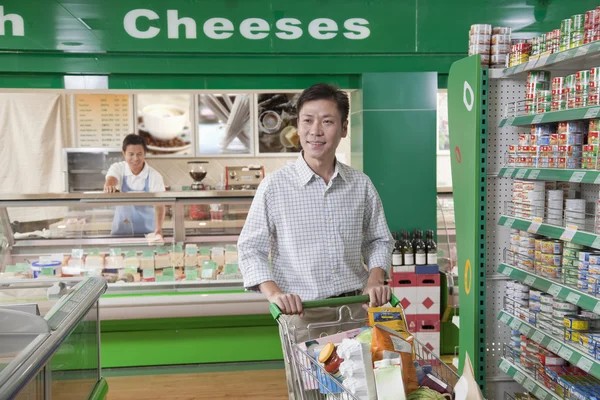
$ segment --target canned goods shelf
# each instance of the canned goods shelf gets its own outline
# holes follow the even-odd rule
[[[535,223],[536,231],[530,233],[533,233],[555,239],[561,239],[565,233],[574,233],[567,228],[560,226],[543,223]],[[580,231],[575,231],[571,241],[573,243],[579,244],[596,249],[600,249],[600,235],[588,232]],[[531,220],[504,215],[502,215],[498,221],[498,225],[520,230],[524,231],[528,231],[534,222]]]
[[[511,117],[505,117],[501,119],[498,127],[521,126],[528,126],[534,124],[539,124],[555,122],[569,121],[589,119],[596,119],[600,114],[600,106],[588,107],[576,108],[559,111],[548,112],[541,114],[534,114]]]
[[[558,340],[554,337],[546,334],[543,330],[539,329],[527,322],[505,311],[501,311],[497,319],[508,326],[513,330],[518,331],[530,339],[539,344],[570,363],[577,366],[586,372],[595,377],[600,379],[600,362],[589,357],[586,350],[580,346],[568,344],[562,341]]]
[[[539,57],[518,65],[500,70],[491,70],[490,76],[492,79],[515,78],[524,77],[527,72],[531,70],[543,68],[544,70],[553,71],[553,69],[563,71],[570,68],[574,71],[581,69],[591,58],[600,57],[600,42],[594,42],[582,46],[556,53]]]
[[[536,289],[545,292],[582,308],[600,315],[600,299],[589,294],[556,281],[543,277],[537,275],[533,272],[526,271],[514,266],[503,263],[498,268],[499,273],[508,277],[516,280]]]
[[[541,400],[563,400],[563,399],[545,387],[543,383],[538,381],[530,375],[530,373],[509,361],[503,357],[499,363],[499,368],[530,392],[537,398]]]
[[[600,184],[600,171],[596,170],[566,169],[544,168],[521,168],[503,167],[498,174],[498,177],[524,179],[528,180],[549,181],[556,181],[584,183]]]

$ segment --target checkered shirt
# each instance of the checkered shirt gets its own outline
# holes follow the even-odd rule
[[[246,221],[238,241],[238,251],[239,265],[243,275],[245,288],[258,291],[258,285],[267,281],[274,281],[284,293],[298,294],[303,301],[329,298],[343,293],[364,288],[367,282],[369,273],[364,264],[370,269],[381,267],[387,272],[391,263],[393,240],[387,225],[382,204],[374,185],[366,175],[337,161],[333,177],[328,184],[310,169],[301,154],[295,163],[291,163],[264,179],[257,190]]]

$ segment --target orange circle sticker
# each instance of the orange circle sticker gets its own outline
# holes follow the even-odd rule
[[[466,294],[470,294],[471,288],[472,287],[473,273],[471,264],[470,260],[467,260],[465,266],[464,274],[464,278],[465,290]]]

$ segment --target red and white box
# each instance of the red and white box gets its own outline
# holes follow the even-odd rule
[[[441,335],[440,337],[441,323],[438,316],[418,314],[416,315],[407,315],[408,330],[426,347],[437,355],[439,356],[440,348],[440,343]]]
[[[416,313],[421,315],[426,314],[434,316],[439,320],[440,314],[440,304],[441,300],[440,285],[440,274],[422,274],[417,276]]]
[[[417,313],[417,275],[414,273],[392,273],[391,279],[389,283],[395,296],[398,298],[404,310],[405,315],[413,315]]]

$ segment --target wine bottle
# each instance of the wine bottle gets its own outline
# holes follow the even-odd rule
[[[401,266],[403,263],[402,251],[400,247],[400,242],[398,239],[398,233],[393,231],[392,235],[395,240],[394,244],[394,248],[392,254],[392,266]]]
[[[423,240],[423,236],[422,231],[417,231],[417,237],[415,241],[414,249],[415,259],[415,265],[426,265],[427,261],[427,252],[425,243]]]
[[[403,256],[404,265],[410,266],[415,264],[414,259],[414,254],[410,239],[410,233],[407,231],[402,231],[401,249]]]
[[[427,265],[437,265],[438,260],[437,259],[437,245],[434,240],[434,234],[432,230],[427,230],[426,235],[427,262]]]

